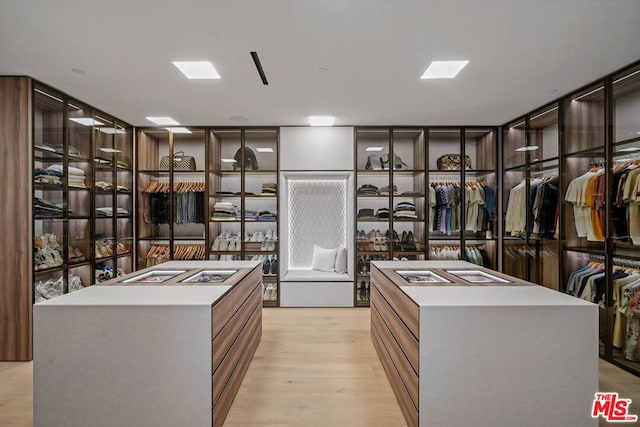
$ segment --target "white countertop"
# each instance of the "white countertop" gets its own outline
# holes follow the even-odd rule
[[[456,306],[561,306],[595,306],[595,304],[538,285],[526,286],[493,285],[481,284],[474,286],[451,284],[427,285],[407,285],[402,282],[399,286],[419,307]],[[439,268],[443,269],[466,268],[480,268],[475,264],[464,261],[371,261],[375,266],[381,269],[422,269]],[[514,278],[515,282],[522,282],[520,279]]]
[[[436,286],[409,286],[399,286],[412,300],[421,307],[448,306],[553,306],[595,306],[595,304],[540,286],[493,286],[489,285],[475,286],[458,286],[454,285]]]
[[[35,304],[35,307],[44,306],[210,306],[232,287],[225,285],[191,286],[170,285],[144,286],[127,285],[125,286],[92,286],[48,300]]]
[[[222,261],[206,260],[202,261],[196,260],[187,260],[183,261],[169,261],[153,266],[154,269],[180,268],[183,269],[202,269],[211,268],[222,269],[253,268],[260,264],[260,261]]]
[[[450,261],[434,260],[424,261],[372,261],[371,263],[380,269],[388,268],[395,269],[404,269],[427,268],[478,268],[482,266],[465,261],[458,261],[454,260]]]

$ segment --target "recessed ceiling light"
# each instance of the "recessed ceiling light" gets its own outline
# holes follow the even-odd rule
[[[189,79],[220,79],[221,77],[211,62],[207,61],[174,61],[173,64]]]
[[[188,128],[184,127],[166,127],[165,129],[173,133],[178,134],[190,134],[192,133]]]
[[[275,151],[272,148],[268,147],[258,147],[257,146],[256,151],[263,153],[272,153]]]
[[[146,119],[158,125],[170,126],[173,125],[179,125],[179,123],[170,117],[169,117],[163,116],[165,117],[146,117]]]
[[[100,147],[99,150],[108,153],[119,153],[123,151],[117,149],[105,147]]]
[[[533,151],[538,150],[538,146],[532,145],[530,146],[526,146],[518,148],[514,151],[520,152]]]
[[[84,117],[86,118],[70,118],[69,120],[73,121],[82,125],[89,126],[99,126],[104,125],[104,123],[99,121],[92,118]]]
[[[228,117],[230,120],[236,122],[248,122],[248,118],[240,115],[236,115]]]
[[[623,148],[618,150],[618,151],[623,152],[629,152],[640,151],[640,147],[626,147],[628,148]]]
[[[311,126],[333,126],[333,125],[335,121],[335,117],[333,116],[310,116],[309,118],[309,122]]]
[[[225,163],[235,163],[236,161],[235,159],[223,158],[220,160]]]
[[[432,61],[429,66],[421,77],[421,79],[430,79],[449,78],[453,78],[470,62],[467,60],[462,60],[458,61]]]
[[[381,146],[370,146],[366,148],[367,153],[368,152],[378,152],[383,150],[385,148]]]
[[[100,130],[98,131],[108,134],[124,134],[127,132],[123,129],[122,129],[111,127],[101,127],[97,129]]]
[[[78,68],[75,68],[71,70],[73,71],[73,72],[77,74],[84,75],[86,74],[86,71],[83,70]]]

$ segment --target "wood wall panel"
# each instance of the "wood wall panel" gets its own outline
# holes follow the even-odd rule
[[[0,187],[3,201],[0,205],[1,231],[0,252],[0,360],[7,361],[32,360],[32,243],[30,238],[32,234],[31,199],[32,192],[31,110],[31,80],[26,77],[0,77],[0,177]]]

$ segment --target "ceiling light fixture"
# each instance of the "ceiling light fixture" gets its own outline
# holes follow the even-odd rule
[[[105,147],[100,147],[99,150],[108,153],[121,153],[122,151],[117,149]]]
[[[469,62],[468,60],[459,60],[457,61],[432,61],[431,63],[421,77],[421,79],[432,79],[451,78],[455,78],[457,75]]]
[[[534,145],[530,145],[532,146],[526,146],[518,148],[514,151],[518,152],[522,152],[533,151],[538,150],[538,146]]]
[[[173,64],[189,79],[220,79],[221,76],[210,61],[173,61]]]
[[[78,68],[75,68],[71,70],[73,71],[73,72],[80,75],[85,75],[86,73],[87,72],[83,70]]]
[[[622,77],[618,79],[613,81],[613,85],[614,84],[618,83],[628,78],[638,74],[639,72],[640,74],[640,70],[636,70],[635,72],[629,74]]]
[[[556,106],[537,115],[530,118],[530,120],[534,120],[538,118],[548,114],[552,112],[557,110],[559,108]]]
[[[628,148],[624,148],[617,150],[620,152],[629,152],[640,151],[640,147],[626,147]]]
[[[521,126],[525,124],[525,121],[524,120],[522,121],[511,126],[510,125],[510,129],[513,129]]]
[[[64,102],[63,100],[46,92],[41,90],[37,88],[35,88],[34,91],[50,98],[61,103]]]
[[[122,129],[111,127],[101,127],[97,130],[106,134],[124,134],[127,132],[123,129]]]
[[[155,116],[147,116],[146,119],[158,125],[168,126],[175,125],[179,125],[179,123],[170,117],[162,116],[163,117]]]
[[[378,152],[383,150],[385,148],[381,146],[370,146],[366,148],[367,153],[368,152]]]
[[[235,159],[223,158],[220,160],[225,163],[235,163],[236,161]]]
[[[596,93],[599,91],[604,89],[604,86],[601,86],[580,96],[573,99],[572,101],[578,101],[586,97]]]
[[[81,118],[83,117],[79,118],[70,118],[69,120],[80,124],[86,126],[103,126],[106,124],[92,118],[87,117]]]
[[[267,147],[258,147],[257,146],[256,151],[263,153],[272,153],[274,152],[273,148]]]
[[[333,126],[333,125],[335,121],[335,117],[333,116],[310,116],[309,118],[309,122],[311,126]]]
[[[188,128],[184,127],[166,127],[165,129],[172,133],[177,134],[190,134],[192,133]]]

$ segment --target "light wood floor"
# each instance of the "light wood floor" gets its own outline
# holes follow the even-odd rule
[[[369,337],[369,309],[265,309],[262,340],[224,426],[405,426],[404,420]],[[0,427],[32,426],[32,363],[5,363],[0,363]],[[600,361],[600,391],[618,391],[622,397],[633,399],[631,413],[640,414],[640,379],[604,361]]]

